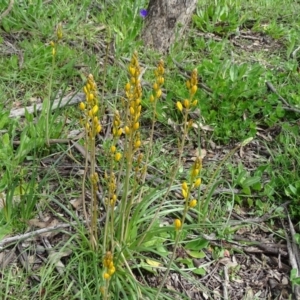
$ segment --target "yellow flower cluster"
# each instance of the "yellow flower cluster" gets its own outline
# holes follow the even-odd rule
[[[59,23],[56,30],[57,40],[57,42],[56,43],[52,41],[51,40],[50,45],[52,48],[52,52],[53,58],[56,54],[56,44],[61,40],[63,36],[62,27],[61,23]]]
[[[150,97],[150,102],[152,102],[152,103],[156,101],[161,97],[162,93],[162,92],[161,88],[164,82],[164,76],[163,78],[164,72],[164,62],[161,60],[160,60],[156,69],[154,73],[156,78],[156,80],[154,84],[153,85],[153,92]]]
[[[198,177],[200,172],[202,168],[202,161],[201,157],[197,157],[191,169],[190,183],[189,184],[185,181],[182,183],[181,188],[181,193],[185,201],[185,207],[186,211],[190,208],[195,208],[197,204],[197,200],[193,198],[193,199],[190,200],[190,196],[193,189],[198,188],[201,184],[201,179],[202,178]],[[179,230],[180,229],[182,225],[182,221],[180,219],[176,219],[175,218],[174,223],[175,230]]]
[[[191,74],[191,77],[188,81],[187,79],[186,85],[189,91],[189,95],[190,95],[189,99],[185,99],[180,102],[181,101],[177,101],[176,106],[179,111],[182,112],[184,107],[187,111],[188,110],[197,106],[198,100],[195,100],[193,99],[195,94],[197,90],[198,77],[196,68],[194,69]]]
[[[109,180],[108,189],[108,194],[110,198],[109,201],[107,201],[111,206],[112,208],[115,204],[117,199],[116,190],[117,188],[115,174],[112,172],[109,177],[105,172],[105,179],[108,180]]]
[[[80,110],[84,112],[85,118],[85,128],[88,136],[93,139],[102,130],[101,125],[98,116],[99,109],[98,102],[97,91],[97,87],[92,74],[90,74],[87,81],[86,85],[84,87],[84,92],[86,96],[86,102],[81,102],[79,105]]]
[[[114,140],[113,144],[110,149],[110,153],[114,156],[114,159],[117,163],[122,158],[122,154],[119,152],[117,152],[117,149],[115,145],[116,144],[116,140],[122,135],[123,131],[123,130],[121,127],[121,121],[120,116],[118,111],[116,111],[114,115],[113,124],[113,132]]]
[[[105,256],[103,260],[103,265],[106,269],[106,271],[103,275],[104,279],[109,280],[113,274],[114,274],[116,270],[113,261],[113,256],[111,252],[109,251],[107,251]]]
[[[129,67],[130,81],[126,84],[125,88],[125,92],[128,103],[128,118],[126,122],[126,125],[124,129],[126,135],[130,136],[130,139],[133,139],[134,148],[136,149],[140,147],[141,143],[139,134],[136,134],[140,126],[139,120],[141,113],[141,104],[142,90],[140,82],[140,73],[141,73],[137,55],[136,51],[132,57]]]

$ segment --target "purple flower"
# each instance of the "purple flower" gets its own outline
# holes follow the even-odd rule
[[[148,13],[149,12],[145,9],[141,9],[140,11],[140,15],[142,18],[146,18],[146,17]]]

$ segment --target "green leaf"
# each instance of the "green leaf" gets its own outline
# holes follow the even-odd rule
[[[206,274],[206,270],[205,269],[201,267],[202,268],[198,268],[191,271],[195,274],[204,276]]]
[[[296,233],[294,236],[295,240],[298,245],[300,245],[300,234]]]
[[[194,258],[203,258],[205,257],[205,253],[202,251],[189,251],[188,249],[187,253],[190,254],[188,255]]]
[[[206,240],[202,238],[199,238],[199,239],[192,241],[188,242],[185,246],[185,249],[191,250],[198,251],[202,249],[207,248],[208,244],[209,246],[209,241]]]
[[[193,268],[194,266],[193,261],[192,263],[192,259],[184,258],[179,258],[181,259],[177,259],[176,261],[187,266],[189,268]]]

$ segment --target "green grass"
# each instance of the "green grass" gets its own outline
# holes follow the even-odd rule
[[[110,287],[114,299],[154,299],[156,289],[147,282],[146,277],[163,277],[160,268],[166,268],[176,236],[171,220],[182,217],[181,182],[187,179],[198,147],[207,151],[201,176],[204,190],[194,194],[203,210],[193,209],[194,216],[189,215],[178,244],[192,255],[174,260],[171,268],[202,291],[210,292],[198,282],[195,274],[206,275],[206,267],[195,268],[192,259],[201,257],[209,247],[209,242],[200,237],[195,239],[195,232],[208,234],[215,233],[221,239],[229,240],[237,229],[229,224],[231,213],[245,211],[250,215],[261,216],[274,209],[274,217],[282,212],[275,208],[286,201],[292,201],[288,209],[295,221],[299,216],[298,200],[300,193],[299,155],[299,113],[285,109],[279,97],[267,89],[265,82],[269,80],[290,106],[299,109],[300,102],[298,52],[294,58],[291,53],[300,45],[300,30],[299,3],[295,1],[260,1],[200,0],[184,42],[178,40],[164,59],[166,71],[164,89],[166,96],[157,106],[157,122],[154,134],[154,145],[150,156],[148,173],[156,180],[154,184],[144,184],[145,195],[132,212],[129,224],[129,238],[125,244],[121,245],[114,263],[118,266]],[[32,105],[46,99],[51,84],[50,101],[73,92],[81,92],[88,74],[93,74],[101,94],[106,95],[101,104],[109,115],[119,108],[128,76],[127,67],[134,49],[139,51],[139,59],[146,71],[142,78],[151,86],[154,79],[153,71],[160,57],[158,53],[143,48],[139,35],[144,22],[139,16],[139,9],[147,7],[147,1],[140,0],[108,1],[26,1],[17,1],[8,15],[1,21],[0,56],[1,71],[0,90],[0,164],[1,168],[0,185],[1,199],[5,199],[6,205],[0,212],[0,240],[8,234],[15,235],[29,230],[28,221],[39,217],[39,212],[62,222],[78,221],[71,229],[72,234],[65,234],[66,243],[61,241],[63,235],[51,238],[59,253],[69,253],[61,260],[64,264],[62,276],[56,269],[57,260],[50,260],[48,254],[44,251],[45,262],[39,263],[33,271],[27,271],[18,264],[10,264],[2,273],[0,295],[4,299],[100,299],[103,280],[102,260],[104,253],[91,251],[87,230],[82,224],[82,211],[72,207],[72,201],[80,196],[84,161],[82,154],[65,144],[45,144],[45,120],[39,113],[18,119],[9,118],[10,109]],[[211,94],[200,88],[195,95],[198,101],[200,129],[192,129],[183,153],[184,160],[171,187],[172,191],[160,208],[160,202],[166,193],[178,155],[178,143],[181,137],[183,116],[174,105],[187,97],[186,80],[173,59],[189,72],[196,68],[203,83],[211,89]],[[65,139],[71,131],[81,130],[80,113],[76,106],[53,111],[50,117],[50,139]],[[97,163],[101,170],[100,186],[105,189],[104,173],[111,169],[106,155],[111,145],[108,135],[97,140]],[[149,100],[151,89],[146,85],[142,102],[141,139],[148,142],[152,112]],[[60,22],[63,28],[63,40],[59,43],[53,67],[50,41],[56,40],[56,27]],[[255,140],[243,148],[245,155],[241,158],[233,153],[227,159],[225,155],[239,143],[251,137]],[[143,242],[139,242],[159,208],[158,219],[146,233]],[[163,292],[159,299],[174,299],[175,292]],[[271,232],[279,232],[273,221],[266,224]],[[222,255],[223,248],[214,253],[216,259]],[[41,278],[40,283],[31,279],[33,274]],[[6,4],[0,3],[0,12],[6,10]],[[101,191],[100,201],[105,201],[105,191]],[[104,241],[101,222],[100,245]],[[81,138],[77,143],[83,146],[85,141]],[[180,295],[181,299],[188,299],[186,295]],[[205,190],[213,177],[212,184]],[[103,215],[103,207],[98,216]],[[112,119],[102,121],[111,123]]]

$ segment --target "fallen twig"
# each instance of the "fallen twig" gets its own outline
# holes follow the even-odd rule
[[[286,238],[290,264],[292,268],[292,269],[296,270],[296,277],[300,277],[299,262],[299,250],[295,242],[294,235],[295,235],[295,231],[288,212],[286,208],[286,212],[289,224],[289,230],[291,234],[291,240],[287,232],[287,230],[285,230],[285,234]],[[300,298],[300,286],[294,283],[293,288],[293,292],[295,299],[299,300]],[[282,221],[282,223],[284,229],[284,225]]]
[[[62,98],[59,98],[55,99],[51,106],[52,111],[53,110],[59,108],[61,108],[67,105],[71,105],[79,103],[85,99],[85,97],[84,93],[78,93],[76,94],[72,94]],[[43,103],[39,103],[25,108],[15,109],[10,112],[10,117],[12,118],[20,116],[25,116],[25,112],[27,111],[29,113],[33,113],[36,111],[41,111],[42,109]]]
[[[78,220],[73,222],[60,224],[58,225],[40,229],[23,234],[2,239],[0,242],[0,251],[9,244],[9,245],[18,242],[41,235],[42,234],[53,231],[59,231],[65,228],[76,225],[78,224]],[[105,220],[106,216],[105,215],[98,219],[99,224],[100,223],[101,223]],[[88,223],[86,221],[82,221],[82,224]]]

